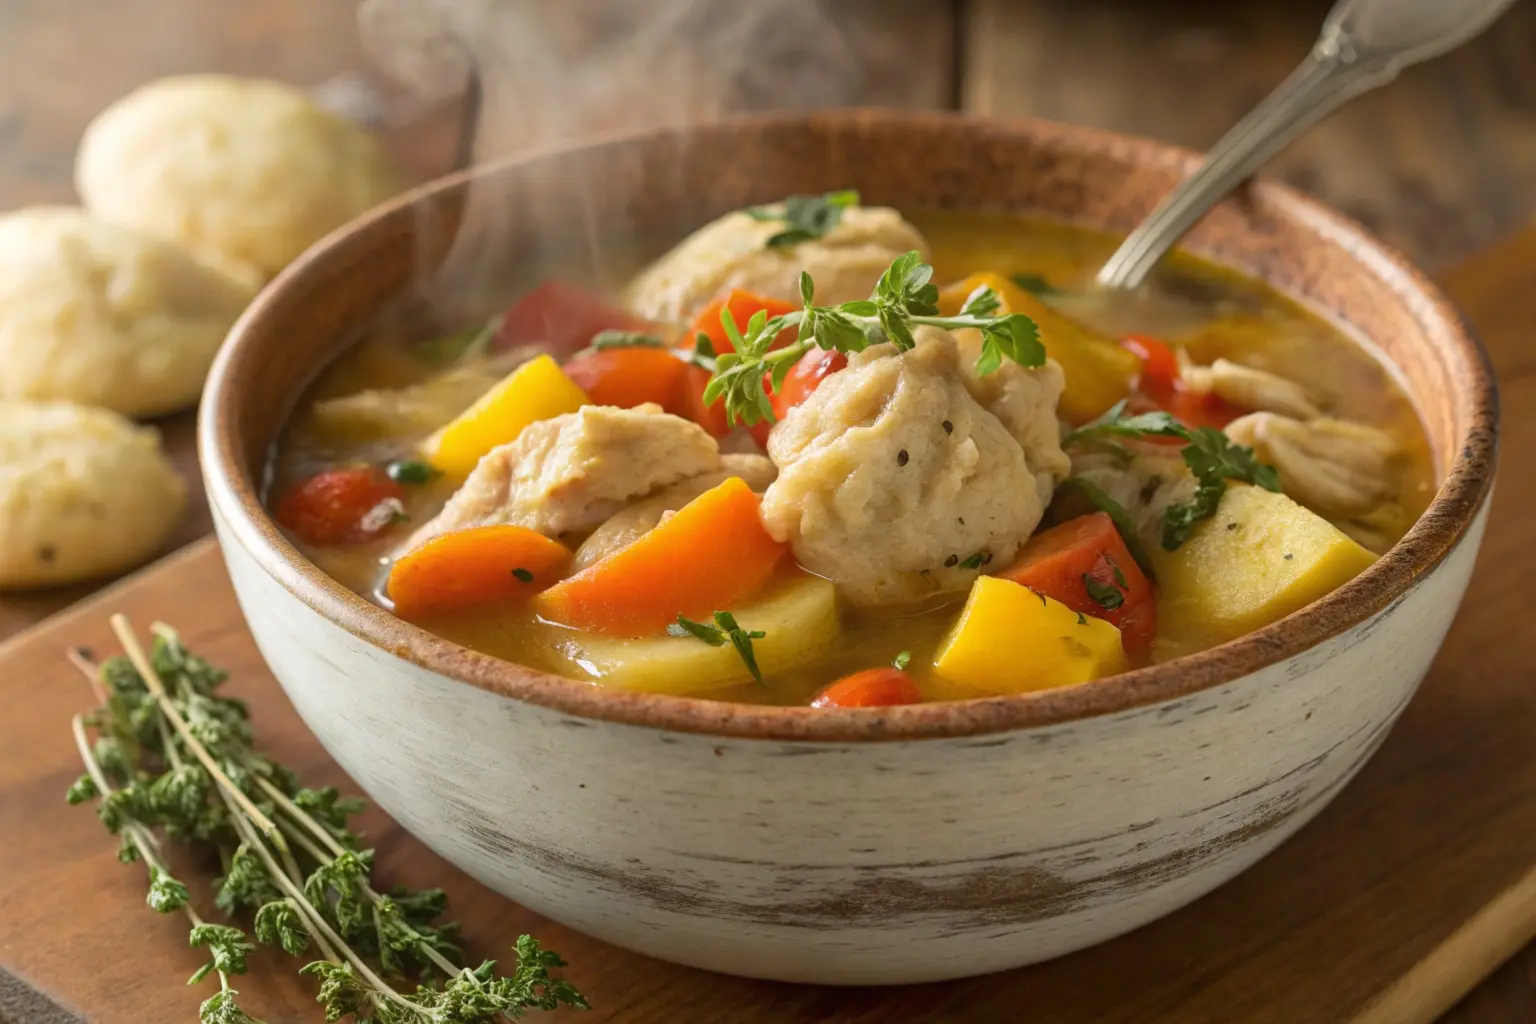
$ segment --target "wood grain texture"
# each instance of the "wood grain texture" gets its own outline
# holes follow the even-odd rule
[[[965,982],[889,991],[845,991],[732,980],[645,960],[541,922],[458,875],[376,814],[369,823],[384,881],[446,884],[476,952],[494,953],[518,930],[531,928],[574,962],[570,974],[598,1004],[588,1021],[827,1021],[1011,1019],[1027,1003],[1036,1021],[1315,1022],[1342,1020],[1423,958],[1536,861],[1536,761],[1530,754],[1536,714],[1526,650],[1510,640],[1536,610],[1525,580],[1536,567],[1525,506],[1536,498],[1536,486],[1517,464],[1503,475],[1478,572],[1436,667],[1379,754],[1319,819],[1247,874],[1182,912],[1105,946],[1023,971]],[[0,831],[14,839],[0,847],[0,904],[8,907],[0,964],[94,1019],[133,1022],[185,1019],[197,997],[178,983],[195,965],[178,920],[158,919],[143,907],[140,869],[116,864],[110,842],[88,811],[64,807],[60,794],[78,769],[67,739],[66,719],[87,700],[59,655],[69,642],[112,649],[104,616],[119,608],[142,621],[158,615],[178,623],[195,646],[236,672],[235,691],[254,700],[260,734],[275,753],[321,781],[341,781],[264,671],[237,617],[217,554],[206,542],[0,648],[0,671],[11,706],[27,710],[0,721]],[[1524,342],[1535,304],[1536,231],[1451,274],[1448,283],[1486,339],[1505,384],[1505,461],[1536,444],[1536,365]],[[1445,1018],[1458,1024],[1529,1020],[1530,968],[1518,960]],[[305,1020],[308,1002],[286,966],[264,956],[245,987],[270,1021]],[[87,895],[93,916],[59,914],[52,891]],[[133,961],[105,954],[115,934],[143,936]]]
[[[1005,116],[1037,115],[1156,137],[1205,149],[1284,77],[1307,52],[1332,0],[1182,0],[1142,5],[1119,0],[973,0],[964,6],[962,102],[967,110]],[[1391,87],[1360,98],[1316,127],[1277,159],[1269,172],[1345,211],[1431,268],[1445,267],[1536,215],[1536,8],[1519,4],[1485,35],[1451,56],[1410,69]]]

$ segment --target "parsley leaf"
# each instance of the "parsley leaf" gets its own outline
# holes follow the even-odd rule
[[[1019,273],[1010,276],[1010,280],[1021,289],[1037,296],[1044,296],[1061,294],[1060,290],[1051,285],[1042,275]]]
[[[1125,416],[1127,402],[1122,401],[1096,420],[1068,434],[1063,440],[1064,447],[1078,442],[1120,437],[1166,436],[1183,440],[1182,457],[1199,484],[1191,502],[1171,505],[1165,510],[1161,540],[1165,550],[1174,550],[1187,541],[1195,525],[1216,512],[1229,479],[1255,485],[1274,492],[1282,490],[1276,468],[1258,461],[1251,448],[1233,443],[1222,430],[1208,426],[1190,429],[1163,410]]]
[[[990,556],[982,552],[976,552],[958,564],[961,569],[977,569],[990,560]]]
[[[892,664],[896,669],[904,671],[907,669],[912,657],[912,651],[904,650],[897,654],[893,660]]]
[[[755,680],[761,685],[764,680],[756,661],[751,640],[765,638],[766,632],[759,630],[749,631],[740,626],[730,612],[717,611],[713,613],[714,625],[696,621],[679,614],[676,622],[667,627],[667,634],[678,637],[691,636],[711,646],[722,647],[728,643],[732,645]]]
[[[813,347],[853,354],[875,344],[890,343],[903,352],[915,347],[914,327],[924,324],[950,330],[976,328],[982,335],[982,349],[975,365],[979,375],[994,374],[1006,359],[1028,368],[1044,365],[1047,356],[1034,321],[1022,314],[994,315],[1000,307],[995,293],[985,288],[972,293],[958,316],[938,316],[938,287],[932,282],[933,268],[922,262],[921,252],[912,251],[893,261],[880,278],[870,298],[831,306],[814,306],[814,281],[802,271],[800,287],[804,308],[771,319],[761,310],[742,329],[726,308],[720,318],[735,351],[702,357],[697,345],[693,363],[712,369],[712,376],[702,395],[706,406],[723,400],[729,423],[749,425],[776,420],[765,387],[780,388],[792,365]],[[796,328],[796,341],[772,350],[781,331]]]
[[[1124,508],[1094,483],[1082,477],[1069,477],[1061,484],[1059,489],[1075,489],[1081,494],[1096,508],[1110,517],[1132,557],[1149,579],[1155,579],[1149,556],[1136,531],[1135,526]]]
[[[1101,582],[1088,573],[1084,573],[1081,577],[1090,599],[1106,611],[1113,611],[1121,607],[1124,603],[1124,595],[1120,589],[1114,585]]]
[[[839,225],[844,210],[859,204],[859,192],[851,190],[841,190],[826,193],[820,196],[789,196],[781,204],[747,207],[744,212],[757,221],[784,221],[785,228],[768,238],[764,244],[769,248],[782,248],[791,247],[804,241],[822,238]]]

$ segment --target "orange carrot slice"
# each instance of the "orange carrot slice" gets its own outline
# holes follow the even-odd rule
[[[692,501],[638,540],[541,593],[534,603],[538,614],[551,621],[607,635],[637,637],[660,633],[681,614],[697,619],[725,609],[765,586],[788,547],[772,539],[759,519],[759,497],[739,478],[730,478]]]
[[[393,565],[385,587],[399,617],[410,619],[505,600],[530,597],[554,583],[573,555],[565,546],[532,530],[512,525],[491,525],[441,534],[398,558]]]
[[[1152,586],[1133,559],[1108,514],[1097,512],[1061,523],[1030,538],[1015,564],[992,574],[1023,585],[1064,604],[1073,611],[1107,620],[1122,631],[1125,650],[1134,653],[1148,649],[1156,631],[1156,605]]]

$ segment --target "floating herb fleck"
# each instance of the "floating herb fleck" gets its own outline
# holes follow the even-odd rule
[[[526,568],[519,567],[512,570],[512,575],[521,582],[530,583],[534,581],[534,574]]]
[[[1114,585],[1101,582],[1088,573],[1083,573],[1082,579],[1089,598],[1106,611],[1113,611],[1121,607],[1124,602],[1124,594],[1121,589]]]
[[[1010,280],[1021,289],[1038,296],[1060,295],[1061,291],[1053,286],[1041,275],[1020,273],[1011,275]]]
[[[896,669],[904,671],[907,669],[912,657],[911,651],[903,650],[897,654],[893,660],[892,664]]]
[[[752,640],[765,638],[766,632],[759,630],[749,631],[741,627],[730,612],[715,611],[713,615],[714,625],[696,621],[679,614],[676,623],[667,626],[667,634],[679,637],[691,636],[711,646],[720,647],[728,643],[732,645],[755,680],[760,684],[764,682],[752,646]]]
[[[845,210],[859,204],[859,192],[851,190],[827,192],[820,196],[789,196],[781,204],[747,207],[744,212],[757,221],[783,221],[786,228],[768,237],[764,246],[771,248],[791,247],[802,242],[822,238],[838,226]]]
[[[390,479],[398,483],[416,486],[425,485],[439,476],[440,472],[426,462],[418,459],[402,459],[389,464],[386,471]]]
[[[963,569],[977,569],[988,562],[991,558],[990,554],[982,552],[976,552],[959,563],[959,567]]]

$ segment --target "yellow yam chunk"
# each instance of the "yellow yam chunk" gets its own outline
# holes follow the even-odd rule
[[[1129,393],[1132,380],[1141,371],[1139,357],[1102,335],[1060,313],[998,273],[986,272],[972,275],[940,292],[939,311],[945,316],[956,316],[967,298],[977,287],[990,286],[998,295],[1002,303],[999,313],[1021,313],[1033,319],[1048,355],[1062,366],[1066,387],[1059,402],[1059,414],[1072,425],[1079,425],[1099,416]]]
[[[571,663],[572,674],[618,689],[688,695],[751,682],[753,677],[733,645],[713,647],[692,636],[659,635],[628,639],[551,627],[555,649]],[[741,628],[766,634],[752,641],[752,651],[761,672],[767,677],[799,667],[821,656],[838,639],[839,623],[834,584],[809,574],[795,577],[732,612]]]
[[[1063,604],[1009,580],[984,575],[976,580],[959,618],[941,644],[933,664],[934,674],[957,690],[955,696],[989,696],[1041,690],[1078,684],[1124,670],[1125,660],[1119,629],[1104,620],[1078,614]]]
[[[514,370],[477,400],[466,410],[426,439],[422,445],[422,454],[435,468],[451,478],[466,478],[486,452],[515,439],[529,424],[575,411],[589,402],[587,397],[549,355],[540,355]]]
[[[1189,540],[1172,552],[1158,548],[1151,553],[1158,580],[1158,638],[1155,651],[1159,661],[1216,645],[1274,622],[1333,591],[1374,562],[1376,556],[1322,518],[1283,495],[1257,487],[1230,482],[1214,516],[1197,525]]]

